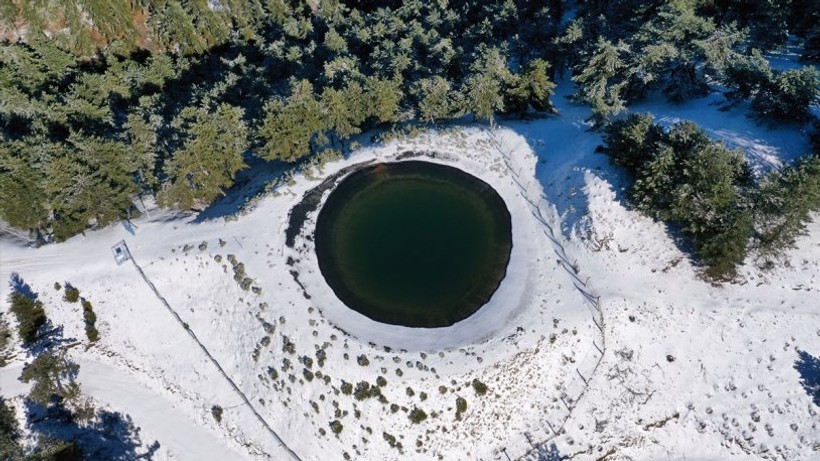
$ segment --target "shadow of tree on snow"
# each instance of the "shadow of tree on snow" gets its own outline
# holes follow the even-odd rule
[[[10,277],[10,285],[11,291],[24,295],[29,298],[33,300],[38,300],[38,295],[24,280],[17,272],[13,272]]]
[[[102,409],[96,411],[90,422],[84,423],[77,421],[76,416],[59,401],[45,408],[30,400],[26,400],[26,411],[29,416],[29,429],[34,435],[48,439],[74,442],[82,453],[82,459],[93,460],[129,461],[152,460],[160,445],[157,440],[145,447],[140,436],[140,429],[135,425],[130,416]]]
[[[553,442],[548,445],[544,444],[539,446],[534,450],[533,455],[535,455],[534,460],[541,461],[562,461],[568,459],[561,455],[557,447]]]
[[[798,351],[799,359],[795,362],[794,367],[801,376],[801,383],[808,395],[812,398],[815,405],[820,406],[820,359],[817,358],[804,351]]]
[[[34,356],[38,355],[54,348],[76,342],[76,338],[66,338],[64,335],[64,327],[61,325],[55,326],[51,319],[47,318],[44,324],[37,330],[37,339],[33,342],[22,346]],[[37,292],[33,290],[17,272],[13,272],[10,277],[10,285],[11,293],[18,293],[34,301],[38,300],[39,296]]]

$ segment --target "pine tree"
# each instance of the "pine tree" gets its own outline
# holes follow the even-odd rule
[[[766,58],[761,54],[759,50],[753,50],[749,56],[735,56],[728,63],[725,69],[723,81],[724,85],[729,89],[724,96],[736,103],[751,98],[768,85],[773,76],[773,72]]]
[[[367,116],[362,86],[353,81],[340,91],[329,87],[324,89],[319,100],[324,119],[323,125],[328,127],[340,140],[344,140],[360,132],[360,126]]]
[[[80,386],[75,380],[80,366],[67,358],[63,352],[45,351],[36,356],[33,361],[25,366],[21,375],[20,380],[26,383],[31,383],[32,385],[28,398],[45,408],[50,406],[57,400],[72,399],[79,395]]]
[[[24,345],[29,346],[39,339],[40,329],[47,323],[47,318],[41,301],[15,289],[9,296],[8,300],[10,304],[9,311],[15,315],[18,325],[18,332],[21,340]]]
[[[673,199],[668,219],[683,223],[683,229],[693,239],[698,256],[709,266],[706,273],[717,278],[734,276],[735,267],[743,262],[752,232],[752,217],[740,188],[748,174],[743,152],[729,150],[723,144],[712,141],[704,132],[691,122],[685,122],[674,127],[665,140],[675,151],[679,164],[679,177],[672,195]]]
[[[504,98],[503,94],[504,86],[513,78],[508,69],[505,56],[500,48],[487,48],[480,51],[478,56],[471,65],[471,74],[466,83],[466,104],[468,112],[471,112],[476,119],[488,120],[493,123],[494,113],[504,111]]]
[[[0,395],[0,459],[12,461],[23,459],[23,450],[20,444],[20,435],[19,424],[16,418],[13,408],[7,404],[5,398]]]
[[[578,87],[575,98],[591,106],[594,120],[599,123],[624,110],[627,102],[625,94],[634,73],[634,69],[630,68],[627,60],[631,52],[628,46],[622,42],[614,44],[600,37],[594,51],[589,55],[585,65],[572,79]]]
[[[623,120],[614,122],[605,131],[604,138],[607,143],[606,151],[615,163],[624,166],[634,175],[635,181],[630,190],[630,198],[637,208],[654,218],[677,224],[694,245],[696,254],[707,266],[706,274],[716,278],[732,277],[737,265],[743,262],[753,230],[753,219],[745,193],[748,186],[749,173],[742,152],[728,149],[725,145],[711,140],[704,131],[691,122],[677,124],[667,131],[652,122],[652,116],[635,114]]]
[[[810,119],[810,106],[820,103],[820,72],[815,66],[805,66],[799,69],[792,69],[776,73],[770,81],[765,83],[752,100],[752,109],[762,117],[778,120],[804,122]]]
[[[269,102],[265,108],[265,118],[259,132],[265,142],[261,149],[261,157],[270,160],[281,160],[293,162],[313,151],[314,144],[323,142],[327,127],[322,113],[320,104],[315,97],[312,84],[305,80],[293,83],[290,97],[284,101],[276,99]]]
[[[47,200],[41,184],[41,174],[28,162],[35,160],[26,155],[28,151],[25,145],[19,142],[0,144],[0,217],[13,227],[33,231],[42,229],[48,218],[47,205]]]
[[[701,64],[706,61],[702,44],[717,29],[712,21],[698,16],[693,2],[680,1],[668,3],[663,6],[652,21],[646,24],[636,37],[642,51],[637,56],[638,67],[646,74],[643,80],[654,85],[659,85],[670,101],[679,102],[692,97],[706,94],[707,88]],[[718,51],[713,46],[720,41],[712,43],[711,55],[718,56]]]
[[[440,76],[436,76],[431,78],[422,79],[415,84],[415,93],[417,94],[419,115],[422,120],[430,123],[437,120],[446,119],[455,116],[458,112],[458,108],[462,105],[459,99],[453,96],[458,96],[457,92],[453,90],[452,86],[448,80]]]
[[[166,168],[168,179],[159,195],[160,203],[165,206],[176,206],[182,208],[203,207],[224,194],[224,190],[232,186],[237,173],[246,167],[244,156],[248,146],[248,130],[243,118],[244,113],[243,109],[221,103],[213,112],[201,107],[187,107],[174,123],[180,130],[184,141],[181,149],[177,150]]]
[[[402,81],[399,79],[383,79],[376,76],[371,76],[366,79],[365,86],[368,116],[372,117],[380,123],[387,123],[396,121],[398,117],[400,106],[403,96]]]
[[[553,112],[554,108],[550,99],[553,94],[556,85],[548,78],[549,63],[541,59],[536,59],[529,63],[525,72],[521,75],[514,78],[511,85],[507,90],[507,101],[506,106],[509,111],[514,111],[522,115],[531,107],[537,111],[544,112]]]
[[[783,254],[784,250],[794,247],[795,240],[806,233],[806,226],[812,220],[811,213],[820,210],[820,156],[805,156],[794,164],[771,173],[765,178],[755,196],[756,247],[760,255],[768,260]]]
[[[632,114],[625,118],[614,121],[608,125],[604,131],[603,137],[607,147],[605,151],[610,157],[613,163],[626,168],[630,173],[635,174],[639,173],[646,163],[653,159],[658,151],[659,143],[663,138],[663,130],[655,124],[653,116],[649,114]]]
[[[55,154],[45,167],[45,176],[44,187],[54,214],[54,220],[52,224],[54,237],[61,240],[81,231],[91,224],[103,226],[113,221],[127,216],[132,206],[132,199],[137,190],[134,178],[134,168],[127,147],[119,142],[73,133],[66,144],[52,146]]]
[[[131,150],[131,154],[135,167],[138,185],[143,189],[156,190],[160,182],[154,173],[158,161],[161,157],[162,148],[160,142],[158,133],[163,125],[163,121],[161,116],[144,107],[140,107],[137,111],[128,114],[124,129]],[[149,98],[144,104],[151,104]]]

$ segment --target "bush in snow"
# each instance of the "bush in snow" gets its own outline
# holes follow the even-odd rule
[[[474,378],[471,384],[477,395],[481,396],[485,395],[488,391],[488,388],[486,384],[476,378]]]
[[[83,310],[83,319],[84,317],[86,335],[90,342],[96,342],[99,338],[99,332],[96,328],[95,324],[96,324],[97,317],[93,310],[91,302],[81,297],[81,303]]]
[[[0,313],[0,352],[7,346],[10,338],[11,338],[11,334],[9,326],[4,317],[2,313]],[[0,356],[0,368],[3,364],[3,360]]]
[[[79,290],[70,284],[66,283],[65,287],[64,296],[64,300],[70,303],[75,303],[79,300],[80,294]]]
[[[211,413],[217,423],[221,423],[222,419],[223,412],[223,408],[221,406],[217,405],[213,405],[211,409]]]
[[[357,400],[363,400],[381,395],[379,387],[375,386],[371,386],[371,384],[366,381],[360,381],[356,386],[353,392],[354,398]]]
[[[457,397],[456,402],[456,417],[457,421],[462,419],[462,415],[467,409],[467,400],[461,397]]]
[[[427,419],[428,415],[422,410],[414,406],[414,409],[410,411],[408,417],[412,423],[417,424],[422,422]]]
[[[351,383],[347,382],[343,382],[340,388],[341,392],[346,395],[351,395],[353,392],[353,386]]]
[[[341,422],[337,420],[334,420],[329,423],[330,428],[333,433],[337,435],[341,433],[343,429],[343,426]]]

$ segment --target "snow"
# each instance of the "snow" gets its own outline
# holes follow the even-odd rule
[[[820,411],[802,387],[795,366],[797,350],[820,356],[820,311],[816,302],[820,288],[820,224],[815,223],[778,266],[765,270],[751,257],[734,283],[715,285],[700,277],[700,268],[659,223],[640,215],[625,203],[623,173],[594,151],[602,139],[588,128],[589,109],[563,98],[572,90],[566,82],[558,87],[558,116],[526,122],[504,122],[493,136],[477,127],[454,127],[365,147],[345,158],[306,171],[261,197],[247,213],[204,220],[161,211],[149,204],[149,214],[134,221],[132,228],[112,226],[35,250],[10,239],[0,241],[0,279],[17,272],[39,295],[52,322],[64,326],[64,337],[85,340],[80,305],[65,302],[53,284],[71,282],[94,306],[102,339],[91,347],[71,347],[69,354],[82,366],[79,379],[85,392],[102,405],[131,415],[145,443],[160,442],[155,459],[288,459],[286,454],[151,291],[129,261],[118,267],[109,248],[124,238],[143,271],[285,442],[304,460],[351,459],[507,460],[526,456],[534,443],[546,442],[542,450],[577,459],[811,460],[820,458]],[[514,250],[508,275],[489,305],[468,320],[446,329],[419,330],[379,325],[343,307],[320,277],[308,235],[315,216],[310,216],[293,249],[283,242],[288,210],[323,179],[344,167],[372,159],[389,160],[409,151],[440,153],[429,160],[457,166],[492,184],[504,199],[513,217]],[[652,112],[662,124],[693,119],[712,136],[744,150],[759,174],[807,152],[806,137],[797,126],[758,127],[744,106],[721,112],[717,95],[677,106],[653,98],[631,109]],[[379,375],[388,381],[381,394],[400,407],[425,409],[429,419],[417,425],[374,398],[359,401],[339,391],[342,383],[375,382]],[[599,337],[589,306],[555,251],[580,268],[579,278],[600,297],[607,348],[597,369]],[[0,394],[17,399],[26,389],[16,379],[27,354],[18,348],[14,360],[0,371]],[[239,289],[226,255],[234,254],[262,290],[258,295]],[[552,241],[532,214],[534,201],[556,231]],[[469,405],[460,422],[454,418],[456,396],[464,397]],[[489,386],[489,394],[479,397],[469,384],[475,377]],[[212,404],[225,408],[221,424],[211,417]],[[329,422],[338,419],[345,427],[337,437],[330,432]],[[384,431],[402,443],[402,454],[385,440]],[[303,375],[305,357],[311,357],[312,381]],[[8,285],[2,284],[0,295],[5,311]],[[500,152],[510,154],[514,178]],[[356,364],[360,354],[368,357],[368,366]],[[326,362],[319,366],[317,351],[324,351]]]

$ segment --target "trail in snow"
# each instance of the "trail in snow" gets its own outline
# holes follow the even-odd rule
[[[195,459],[201,461],[221,461],[242,459],[244,457],[232,450],[206,428],[185,417],[172,403],[153,391],[137,383],[133,377],[115,367],[92,361],[81,361],[79,379],[84,393],[103,403],[108,404],[117,410],[130,415],[139,426],[149,435],[156,437],[169,455],[169,459]]]
[[[170,401],[136,381],[132,376],[116,367],[98,362],[81,359],[78,380],[82,386],[83,394],[91,397],[98,403],[110,407],[116,411],[131,416],[144,435],[147,442],[157,438],[169,460],[226,461],[244,459],[242,455],[232,450],[206,428],[187,418]],[[22,370],[22,364],[0,368],[0,393],[7,398],[25,394],[31,385],[21,382],[18,378]]]

